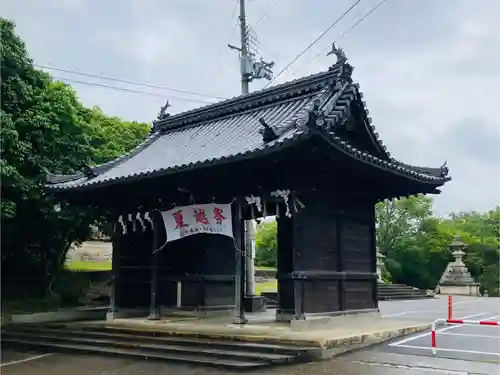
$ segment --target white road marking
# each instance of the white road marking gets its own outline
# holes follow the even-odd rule
[[[473,299],[475,300],[465,301],[457,302],[453,302],[453,306],[460,305],[464,304],[475,303],[480,301],[480,299]]]
[[[488,317],[481,320],[488,321],[493,321],[498,318],[500,318],[500,315],[496,315],[494,316]]]
[[[383,318],[399,316],[411,314],[426,312],[439,312],[443,310],[435,310],[421,309],[419,310],[411,310],[398,313],[384,315],[382,316]],[[465,304],[474,303],[478,301],[477,299],[473,299],[475,300],[457,302],[453,303],[453,307],[454,306]]]
[[[462,336],[472,337],[491,338],[495,338],[500,340],[500,336],[496,335],[497,336],[486,335],[476,334],[458,333],[448,333],[444,332],[444,334],[442,331],[438,333],[441,335],[445,335]]]
[[[425,302],[430,301],[435,301],[431,298],[427,299],[419,300],[411,300],[413,299],[405,300],[395,300],[383,301],[379,301],[379,304],[390,303],[416,303],[420,304],[425,301]]]
[[[500,357],[500,353],[490,352],[476,351],[468,350],[456,349],[440,348],[436,348],[437,351],[441,351],[456,352],[463,353],[480,354],[498,356]],[[419,349],[432,350],[432,348],[430,347],[419,346],[405,345],[400,345],[397,347],[415,349]]]
[[[21,360],[13,361],[5,363],[1,363],[0,366],[1,367],[28,362],[34,360],[39,359],[53,355],[55,353],[46,353],[44,354],[27,358]]]
[[[405,343],[411,341],[424,337],[431,335],[431,332],[424,332],[426,333],[419,334],[415,336],[411,336],[401,340],[394,343],[389,344],[388,346],[392,347],[397,346],[395,347],[400,346]],[[444,332],[462,326],[460,325],[451,325],[453,326],[449,326],[436,330],[437,333]],[[483,315],[485,315],[488,313],[478,313],[480,314],[475,314],[461,317],[456,319],[466,319],[476,317]]]
[[[443,313],[444,310],[443,309],[437,310],[429,310],[426,309],[422,310],[415,310],[407,311],[399,313],[392,314],[382,315],[382,318],[385,318],[399,316],[403,315],[416,314],[424,312],[434,312]],[[479,313],[476,311],[466,311],[468,310],[462,312]],[[456,313],[460,312],[460,309],[455,309],[454,312]],[[483,314],[486,315],[486,314],[487,313]]]
[[[399,313],[383,315],[382,318],[392,317],[405,315],[412,314],[420,313],[425,312],[442,312],[442,310],[427,310],[423,309],[425,310],[415,310],[407,311]]]

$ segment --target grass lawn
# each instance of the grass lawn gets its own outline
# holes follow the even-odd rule
[[[73,271],[106,271],[111,270],[112,266],[111,261],[72,261],[66,264],[66,269]]]
[[[259,295],[263,292],[276,292],[277,290],[277,280],[274,280],[263,283],[256,283],[256,294]]]
[[[66,269],[73,271],[104,271],[111,270],[111,261],[73,261],[66,264]],[[256,294],[259,295],[263,292],[273,292],[277,291],[277,280],[274,280],[263,283],[256,283]],[[257,269],[266,270],[274,270],[274,267],[256,267]]]
[[[66,266],[67,269],[73,271],[102,271],[111,270],[111,261],[70,261]],[[260,266],[255,269],[262,270],[276,270],[272,267],[262,267]]]
[[[277,269],[274,267],[258,266],[256,266],[255,269],[258,270],[263,270],[272,271]]]

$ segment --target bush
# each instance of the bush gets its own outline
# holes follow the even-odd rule
[[[53,286],[53,293],[57,295],[60,299],[61,306],[76,306],[80,304],[79,300],[86,294],[90,286],[90,282],[87,275],[78,272],[66,271],[61,271],[58,276],[57,276]]]

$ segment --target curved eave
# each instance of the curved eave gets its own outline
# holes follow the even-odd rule
[[[153,132],[137,146],[129,152],[111,161],[96,166],[90,167],[90,170],[97,176],[111,169],[135,156],[152,143],[160,136],[160,132]],[[77,172],[73,174],[67,175],[54,174],[47,171],[46,176],[46,183],[45,187],[48,189],[58,189],[58,187],[53,185],[61,184],[81,180],[89,181],[93,178],[87,178],[83,172]]]
[[[368,116],[369,112],[364,101],[362,101],[363,94],[360,92],[358,83],[347,83],[339,90],[339,94],[329,103],[323,108],[324,115],[329,127],[333,127],[340,122],[345,120],[351,115],[350,110],[351,103],[358,101],[360,109],[363,113],[363,123],[365,130],[371,141],[376,151],[381,159],[390,160],[390,153],[388,152],[386,147],[379,138],[379,134],[375,132],[375,127],[371,125],[372,119]]]
[[[441,177],[446,176],[448,172],[448,169],[445,162],[441,167],[437,168],[415,166],[407,164],[397,161],[394,159],[392,159],[393,162],[397,162],[398,163],[402,166],[406,168],[411,169],[417,172],[432,175],[437,177]]]
[[[378,138],[378,134],[374,132],[374,126],[370,124],[365,123],[366,129],[370,135],[375,146],[380,152],[380,157],[371,154],[356,148],[344,141],[339,137],[335,135],[335,128],[338,123],[347,119],[350,115],[350,104],[355,100],[360,100],[362,96],[358,83],[346,83],[322,108],[325,122],[318,126],[321,133],[329,143],[344,153],[368,163],[378,168],[381,168],[411,179],[426,183],[441,185],[452,179],[446,176],[448,172],[447,168],[435,168],[417,167],[402,163],[392,158],[386,148]],[[368,116],[366,103],[362,102],[362,108]],[[368,122],[372,120],[367,116]]]
[[[408,179],[436,186],[440,186],[451,180],[451,177],[445,176],[439,177],[424,173],[419,172],[409,167],[404,166],[398,162],[383,160],[368,153],[360,150],[350,145],[337,136],[328,134],[321,130],[319,132],[323,138],[332,146],[336,149],[347,155],[373,167],[384,170]]]
[[[361,107],[363,111],[364,116],[366,119],[364,123],[365,128],[370,137],[373,144],[378,151],[384,159],[390,159],[391,155],[386,146],[382,141],[379,136],[379,135],[376,131],[375,127],[372,123],[372,119],[369,115],[369,111],[367,106],[366,101],[362,100],[364,95],[359,88],[359,84],[356,84],[356,90],[358,99],[361,103]]]

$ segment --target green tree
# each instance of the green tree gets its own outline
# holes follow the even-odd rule
[[[91,148],[88,142],[87,127],[81,120],[78,114],[82,107],[77,101],[74,91],[62,84],[52,82],[49,76],[33,68],[23,43],[15,33],[13,23],[1,18],[0,22],[2,38],[1,42],[2,62],[1,71],[2,85],[1,102],[2,134],[1,147],[2,213],[2,274],[4,290],[8,291],[8,280],[17,280],[16,284],[30,290],[38,286],[42,289],[50,284],[59,266],[62,248],[67,249],[73,242],[84,239],[88,234],[88,224],[92,219],[78,210],[66,210],[63,215],[53,211],[54,202],[45,196],[42,188],[46,169],[62,172],[68,172],[76,169],[82,164],[91,160]]]
[[[500,255],[500,207],[496,207],[488,212],[464,212],[451,214],[449,219],[444,222],[451,231],[461,236],[468,245],[468,249],[464,261],[472,275],[481,285],[482,290],[488,290],[491,295],[499,295],[499,279],[498,279]]]
[[[92,157],[94,163],[99,164],[112,160],[126,153],[138,145],[148,134],[151,128],[149,124],[143,123],[123,121],[117,117],[112,117],[106,116],[100,108],[96,107],[90,109],[86,109],[85,117],[90,126],[91,135],[90,144],[94,151]]]
[[[274,220],[272,221],[264,221],[258,225],[256,235],[256,266],[277,267],[277,224]]]
[[[387,200],[376,205],[376,211],[377,247],[381,253],[385,255],[388,251],[394,247],[398,241],[402,240],[417,233],[419,230],[432,215],[432,198],[421,195],[401,199]]]
[[[71,245],[85,240],[90,234],[89,224],[101,218],[101,213],[91,208],[77,208],[67,207],[61,212],[54,212],[55,201],[45,194],[43,188],[46,170],[57,173],[70,173],[80,169],[83,164],[94,164],[112,157],[135,146],[147,132],[145,124],[127,123],[120,132],[121,123],[114,118],[101,128],[98,123],[107,119],[98,109],[89,110],[81,104],[72,88],[60,82],[53,82],[50,76],[34,68],[24,44],[16,34],[14,23],[0,18],[1,38],[0,44],[1,60],[1,102],[0,119],[1,123],[0,164],[1,189],[2,265],[2,295],[23,293],[40,294],[48,291],[64,261],[66,253]],[[87,121],[93,115],[94,121]]]

